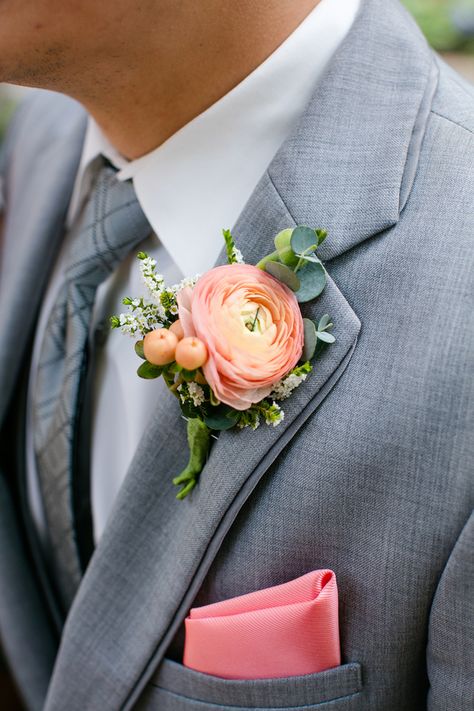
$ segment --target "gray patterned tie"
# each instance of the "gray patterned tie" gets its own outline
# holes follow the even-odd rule
[[[88,343],[91,314],[97,287],[134,248],[150,234],[151,228],[140,207],[131,182],[118,182],[114,169],[105,164],[100,170],[90,196],[70,237],[62,284],[47,325],[42,345],[33,401],[34,442],[39,478],[51,544],[54,574],[61,598],[67,610],[82,578],[75,532],[72,495],[72,479],[75,460],[75,434],[87,362]]]

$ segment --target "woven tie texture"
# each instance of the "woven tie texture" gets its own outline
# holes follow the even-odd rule
[[[107,278],[131,251],[150,234],[151,228],[138,202],[131,181],[121,182],[117,179],[115,170],[109,165],[104,165],[99,171],[89,197],[69,236],[61,286],[49,317],[42,344],[33,400],[34,442],[38,474],[50,540],[53,570],[56,585],[65,608],[69,608],[79,585],[82,575],[75,530],[72,491],[77,442],[76,433],[87,366],[91,316],[97,287]]]

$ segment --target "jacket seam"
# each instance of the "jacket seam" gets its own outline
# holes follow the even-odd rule
[[[266,173],[269,179],[271,186],[291,219],[296,226],[297,222],[294,217],[280,193],[270,173],[270,170],[267,170]]]
[[[432,108],[431,113],[434,115],[468,132],[469,133],[474,135],[474,130],[471,129],[441,113],[433,109]]]
[[[250,707],[256,711],[287,711],[293,709],[310,709],[329,704],[354,697],[362,693],[360,687],[357,691],[337,697],[321,701],[302,705],[300,704],[280,707],[270,706],[262,706]],[[167,693],[174,697],[184,699],[189,702],[196,705],[200,704],[204,706],[210,706],[218,708],[241,709],[245,710],[249,708],[248,706],[243,706],[231,704],[223,704],[190,697],[170,690],[155,684],[151,684],[154,688]]]

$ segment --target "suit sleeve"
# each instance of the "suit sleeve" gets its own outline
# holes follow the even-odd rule
[[[440,580],[434,598],[429,621],[427,656],[427,665],[430,687],[428,698],[428,711],[444,711],[450,709],[462,711],[474,708],[474,514],[472,514],[463,529],[451,553]]]

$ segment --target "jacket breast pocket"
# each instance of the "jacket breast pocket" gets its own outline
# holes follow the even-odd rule
[[[322,672],[296,677],[250,680],[228,680],[196,672],[170,660],[165,659],[145,691],[137,708],[141,711],[235,711],[275,710],[288,711],[319,709],[325,703],[332,702],[329,707],[333,711],[349,711],[355,709],[359,692],[363,689],[360,663],[350,663]]]

